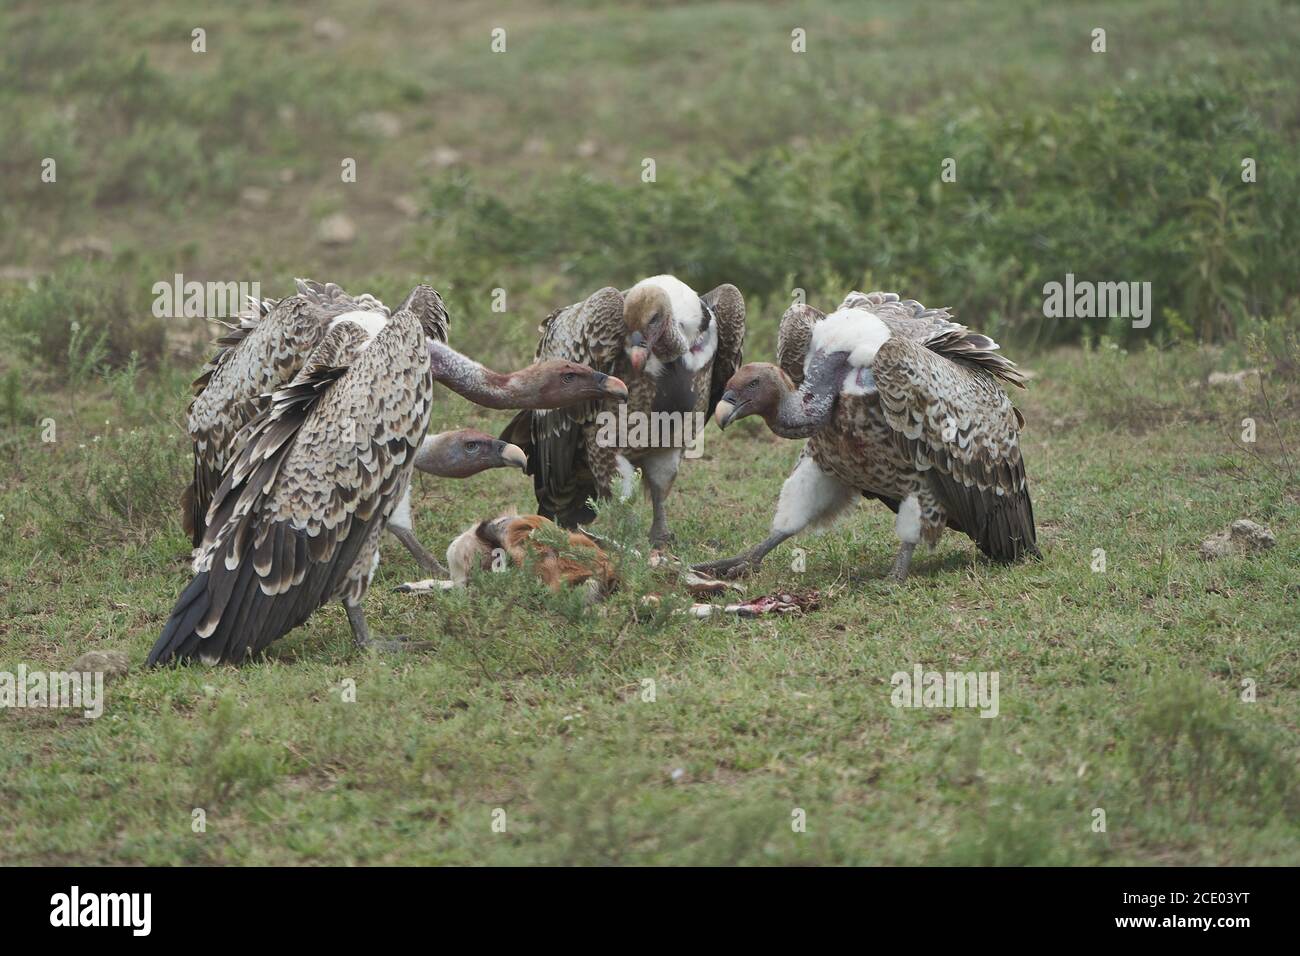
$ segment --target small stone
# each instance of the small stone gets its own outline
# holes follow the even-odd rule
[[[670,776],[671,780],[675,783],[679,783],[685,778],[686,774],[685,769],[679,767],[672,770]]]
[[[1266,550],[1275,546],[1276,542],[1274,534],[1268,529],[1248,519],[1239,519],[1232,522],[1228,528],[1218,532],[1205,539],[1200,546],[1200,555],[1207,560],[1213,560],[1237,554],[1251,554]]]
[[[63,256],[81,255],[88,258],[107,257],[112,254],[113,248],[110,242],[102,237],[89,236],[69,238],[63,241],[58,248],[59,254]]]
[[[1275,535],[1268,529],[1248,519],[1239,519],[1231,523],[1230,530],[1233,543],[1250,551],[1261,551],[1274,547],[1276,543]]]
[[[346,30],[338,21],[328,17],[322,17],[313,23],[313,34],[319,39],[330,42],[336,42],[346,37]]]
[[[587,139],[580,142],[577,146],[575,151],[578,156],[582,158],[590,158],[596,155],[599,151],[599,145],[593,140]]]
[[[352,243],[356,239],[357,230],[353,221],[346,214],[337,213],[329,216],[320,223],[317,234],[320,241],[328,245],[344,245]]]
[[[246,205],[255,209],[264,209],[269,203],[271,198],[271,194],[270,190],[260,187],[247,187],[241,191],[241,201]]]
[[[354,121],[354,126],[362,133],[380,138],[391,139],[398,137],[402,131],[402,123],[400,117],[390,111],[375,111],[358,115]]]
[[[1250,377],[1259,375],[1259,369],[1251,368],[1232,373],[1222,372],[1211,372],[1207,380],[1207,384],[1212,387],[1229,387],[1246,388],[1249,384]]]
[[[281,183],[287,184],[291,183],[295,180],[296,176],[295,170],[291,168],[284,168],[279,171],[278,177]]]
[[[422,164],[436,166],[440,168],[446,168],[458,164],[461,160],[461,153],[453,148],[442,146],[435,149],[425,156]]]
[[[400,214],[408,218],[416,218],[420,212],[420,204],[412,197],[404,194],[395,196],[391,201],[394,209]]]
[[[73,672],[86,673],[102,672],[106,677],[113,677],[127,674],[130,670],[129,657],[122,651],[108,651],[92,650],[84,653],[75,660],[69,669]]]

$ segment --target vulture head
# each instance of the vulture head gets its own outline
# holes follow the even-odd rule
[[[707,315],[699,304],[698,297],[683,283],[671,277],[665,276],[640,282],[629,291],[624,300],[625,351],[634,371],[641,372],[653,358],[664,364],[672,363],[686,352],[694,338],[705,330]],[[689,303],[689,314],[680,314],[682,303]],[[679,307],[675,309],[670,289],[675,292]]]
[[[778,366],[769,363],[757,362],[744,365],[727,381],[725,391],[716,407],[714,417],[720,428],[725,429],[731,422],[753,415],[759,415],[770,423],[774,420],[783,400],[796,390],[794,383]]]
[[[563,360],[543,360],[511,375],[510,389],[517,402],[513,407],[531,409],[558,409],[585,402],[609,399],[626,400],[628,396],[627,385],[620,379],[595,370],[585,365]]]
[[[426,436],[413,462],[417,469],[438,477],[465,478],[491,468],[510,467],[527,468],[526,454],[517,446],[504,442],[476,429],[467,428]]]
[[[802,383],[798,385],[779,367],[766,363],[751,363],[742,367],[726,382],[726,389],[715,410],[715,419],[722,429],[735,420],[752,415],[760,415],[774,433],[789,438],[806,438],[816,433],[830,421],[842,389],[847,389],[851,381],[858,395],[874,389],[869,370],[852,365],[852,353],[847,350],[813,351],[805,363]],[[865,384],[857,386],[859,375],[865,375]]]
[[[840,394],[862,396],[876,392],[871,365],[878,350],[890,337],[890,330],[877,316],[863,309],[849,308],[840,310],[816,323],[798,386],[782,369],[763,363],[752,363],[741,368],[730,379],[715,412],[719,427],[751,414],[760,414],[774,433],[789,438],[804,438],[815,434],[830,421]]]

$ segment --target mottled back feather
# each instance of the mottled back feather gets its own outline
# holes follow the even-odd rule
[[[918,471],[928,472],[939,499],[986,555],[999,560],[1014,560],[1037,551],[1031,500],[1019,442],[1020,423],[1009,398],[988,370],[949,361],[917,342],[898,335],[883,343],[871,364],[881,409],[901,451]]]
[[[262,409],[267,392],[290,381],[322,338],[334,317],[353,310],[389,312],[383,305],[367,293],[353,298],[336,285],[299,279],[296,294],[274,303],[262,302],[217,340],[218,350],[194,383],[194,396],[187,410],[187,428],[193,445],[194,463],[192,482],[183,496],[183,522],[194,546],[198,548],[203,536],[205,517],[225,466],[239,451],[236,440],[241,428]]]

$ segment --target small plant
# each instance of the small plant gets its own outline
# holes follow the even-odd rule
[[[59,480],[32,489],[33,502],[44,513],[40,528],[45,539],[55,547],[144,543],[174,525],[179,516],[179,494],[186,481],[186,459],[173,435],[161,428],[136,428],[87,441],[64,453],[75,458],[70,466],[62,471]]]
[[[1263,820],[1279,813],[1295,820],[1300,814],[1294,757],[1284,745],[1250,724],[1226,694],[1193,676],[1181,674],[1155,684],[1147,694],[1132,727],[1129,758],[1146,799],[1158,802],[1184,815],[1189,822],[1208,822],[1239,813]]]
[[[23,398],[23,387],[17,369],[10,369],[0,381],[0,405],[7,423],[13,427],[27,422],[30,412],[26,403]]]
[[[126,262],[103,264],[78,262],[36,281],[35,286],[12,288],[0,296],[0,324],[14,346],[56,371],[72,376],[82,385],[104,367],[118,368],[128,363],[133,352],[140,366],[156,366],[163,353],[165,323],[151,313],[147,296],[150,285],[149,277]]]
[[[66,376],[74,406],[78,395],[93,378],[103,374],[108,351],[106,343],[108,335],[107,330],[93,330],[74,323],[66,354]]]

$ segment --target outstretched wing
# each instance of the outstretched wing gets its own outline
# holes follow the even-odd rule
[[[870,366],[884,416],[900,447],[920,471],[929,472],[934,490],[949,513],[987,556],[999,560],[1015,560],[1027,554],[1038,554],[1031,500],[1019,442],[1019,417],[1009,398],[987,370],[949,361],[923,344],[897,334],[880,346]]]
[[[717,325],[717,346],[711,369],[710,392],[707,410],[711,412],[721,398],[727,382],[743,363],[743,347],[746,331],[746,316],[744,299],[738,288],[730,284],[723,284],[702,296],[702,300],[712,313]]]
[[[314,610],[352,585],[363,594],[377,537],[406,488],[414,455],[427,425],[433,384],[423,330],[413,316],[402,311],[358,354],[368,337],[349,322],[335,326],[299,376],[273,394],[267,407],[241,431],[241,449],[217,489],[195,576],[181,596],[147,661],[151,665],[188,657],[238,663],[307,619]],[[332,365],[331,361],[352,362],[348,367]]]
[[[593,423],[601,410],[615,407],[615,402],[595,401],[560,409],[519,412],[500,437],[524,449],[528,459],[528,473],[533,475],[540,508],[549,516],[562,514],[571,508],[581,508],[591,493],[585,450],[584,428]],[[561,359],[581,363],[608,374],[618,374],[622,369],[626,331],[623,318],[624,296],[619,290],[608,286],[597,291],[582,302],[560,309],[548,316],[540,328],[541,337],[536,353],[536,360]]]
[[[193,384],[194,396],[187,411],[187,427],[193,446],[194,465],[192,482],[183,495],[183,522],[195,548],[202,542],[206,515],[226,464],[238,453],[236,438],[241,428],[263,408],[264,394],[290,381],[322,338],[332,318],[353,310],[388,312],[384,305],[367,293],[353,298],[335,284],[298,279],[298,293],[274,303],[263,302],[218,340],[219,349]]]
[[[809,305],[801,303],[791,306],[782,317],[778,333],[777,355],[779,368],[798,386],[803,382],[805,362],[812,338],[813,329],[816,323],[825,317],[825,313]]]

